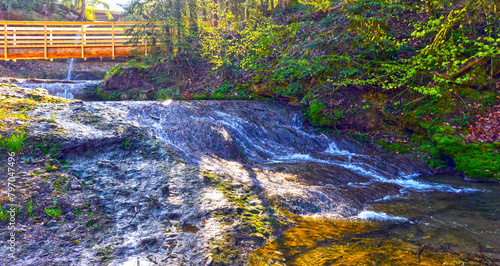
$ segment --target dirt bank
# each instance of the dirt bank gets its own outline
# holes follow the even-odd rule
[[[0,61],[0,77],[29,78],[58,79],[66,79],[70,65],[70,59],[56,59],[52,61],[46,60],[18,60],[17,62],[9,61]],[[127,60],[130,58],[125,57],[123,58],[115,58],[115,60],[108,58],[89,58],[86,60],[80,59],[74,59],[72,69],[72,79],[85,80],[92,80],[104,78],[105,73],[117,64]]]

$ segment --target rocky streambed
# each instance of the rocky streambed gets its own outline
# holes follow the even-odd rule
[[[440,183],[418,177],[430,172],[426,165],[407,157],[379,153],[360,141],[307,126],[298,110],[273,103],[253,101],[201,101],[99,102],[66,101],[61,103],[41,103],[29,112],[30,120],[23,123],[27,136],[23,153],[16,157],[16,200],[9,203],[7,180],[2,179],[2,208],[18,207],[14,228],[2,223],[1,234],[7,236],[14,231],[16,239],[15,258],[10,257],[9,242],[2,242],[0,264],[5,265],[264,265],[299,265],[321,261],[321,257],[305,261],[302,255],[344,241],[332,229],[341,224],[314,219],[329,218],[338,221],[355,221],[348,234],[376,236],[377,232],[396,230],[398,241],[411,230],[414,238],[410,246],[400,247],[413,259],[435,261],[435,257],[424,257],[440,251],[439,241],[444,241],[449,235],[427,237],[433,224],[448,223],[450,218],[433,220],[427,218],[449,208],[429,206],[424,199],[421,208],[430,208],[428,212],[401,212],[423,195],[440,198],[444,195],[450,198],[492,196],[499,192],[455,183]],[[448,242],[450,257],[438,257],[445,261],[468,261],[472,263],[498,263],[497,237],[497,216],[493,215],[473,229],[476,233],[481,229],[490,236],[468,252],[466,258],[453,255],[464,251],[457,241]],[[437,240],[425,244],[431,249],[423,254],[419,245],[430,238]],[[406,258],[389,252],[383,257],[392,260]],[[361,225],[365,221],[377,221],[384,226]],[[6,159],[1,162],[4,173],[10,167]],[[487,203],[485,209],[498,208],[496,204]],[[3,100],[25,96],[11,94]],[[305,229],[308,234],[288,230]],[[409,199],[406,205],[396,204]],[[292,235],[295,242],[286,242]],[[422,221],[431,225],[420,227]]]

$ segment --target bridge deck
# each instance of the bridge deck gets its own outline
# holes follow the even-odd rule
[[[134,22],[44,22],[22,21],[0,21],[0,60],[33,59],[72,58],[107,57],[126,56],[130,55],[130,51],[137,48],[124,44],[133,37],[125,35],[125,30],[135,24]]]

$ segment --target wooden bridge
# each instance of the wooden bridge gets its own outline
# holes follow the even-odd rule
[[[35,59],[74,58],[107,57],[129,56],[131,50],[138,48],[124,44],[133,37],[125,35],[126,29],[134,25],[134,22],[44,22],[22,21],[0,21],[0,60]]]

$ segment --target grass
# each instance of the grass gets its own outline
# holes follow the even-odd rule
[[[26,203],[28,214],[29,217],[33,217],[33,200],[30,200],[30,201]]]
[[[2,146],[12,152],[17,153],[21,152],[23,148],[25,142],[27,138],[25,135],[25,131],[20,130],[22,131],[15,131],[10,134],[7,138],[3,139],[2,140],[0,136],[0,146]]]
[[[8,221],[8,214],[6,210],[1,206],[1,203],[0,206],[0,221],[4,222],[7,221]]]
[[[56,199],[54,199],[53,204],[54,204],[54,208],[45,208],[45,213],[49,216],[56,219],[59,219],[60,215],[61,215],[62,211]]]
[[[56,114],[51,114],[49,119],[42,119],[47,122],[53,123],[57,122],[55,121],[56,117]]]

